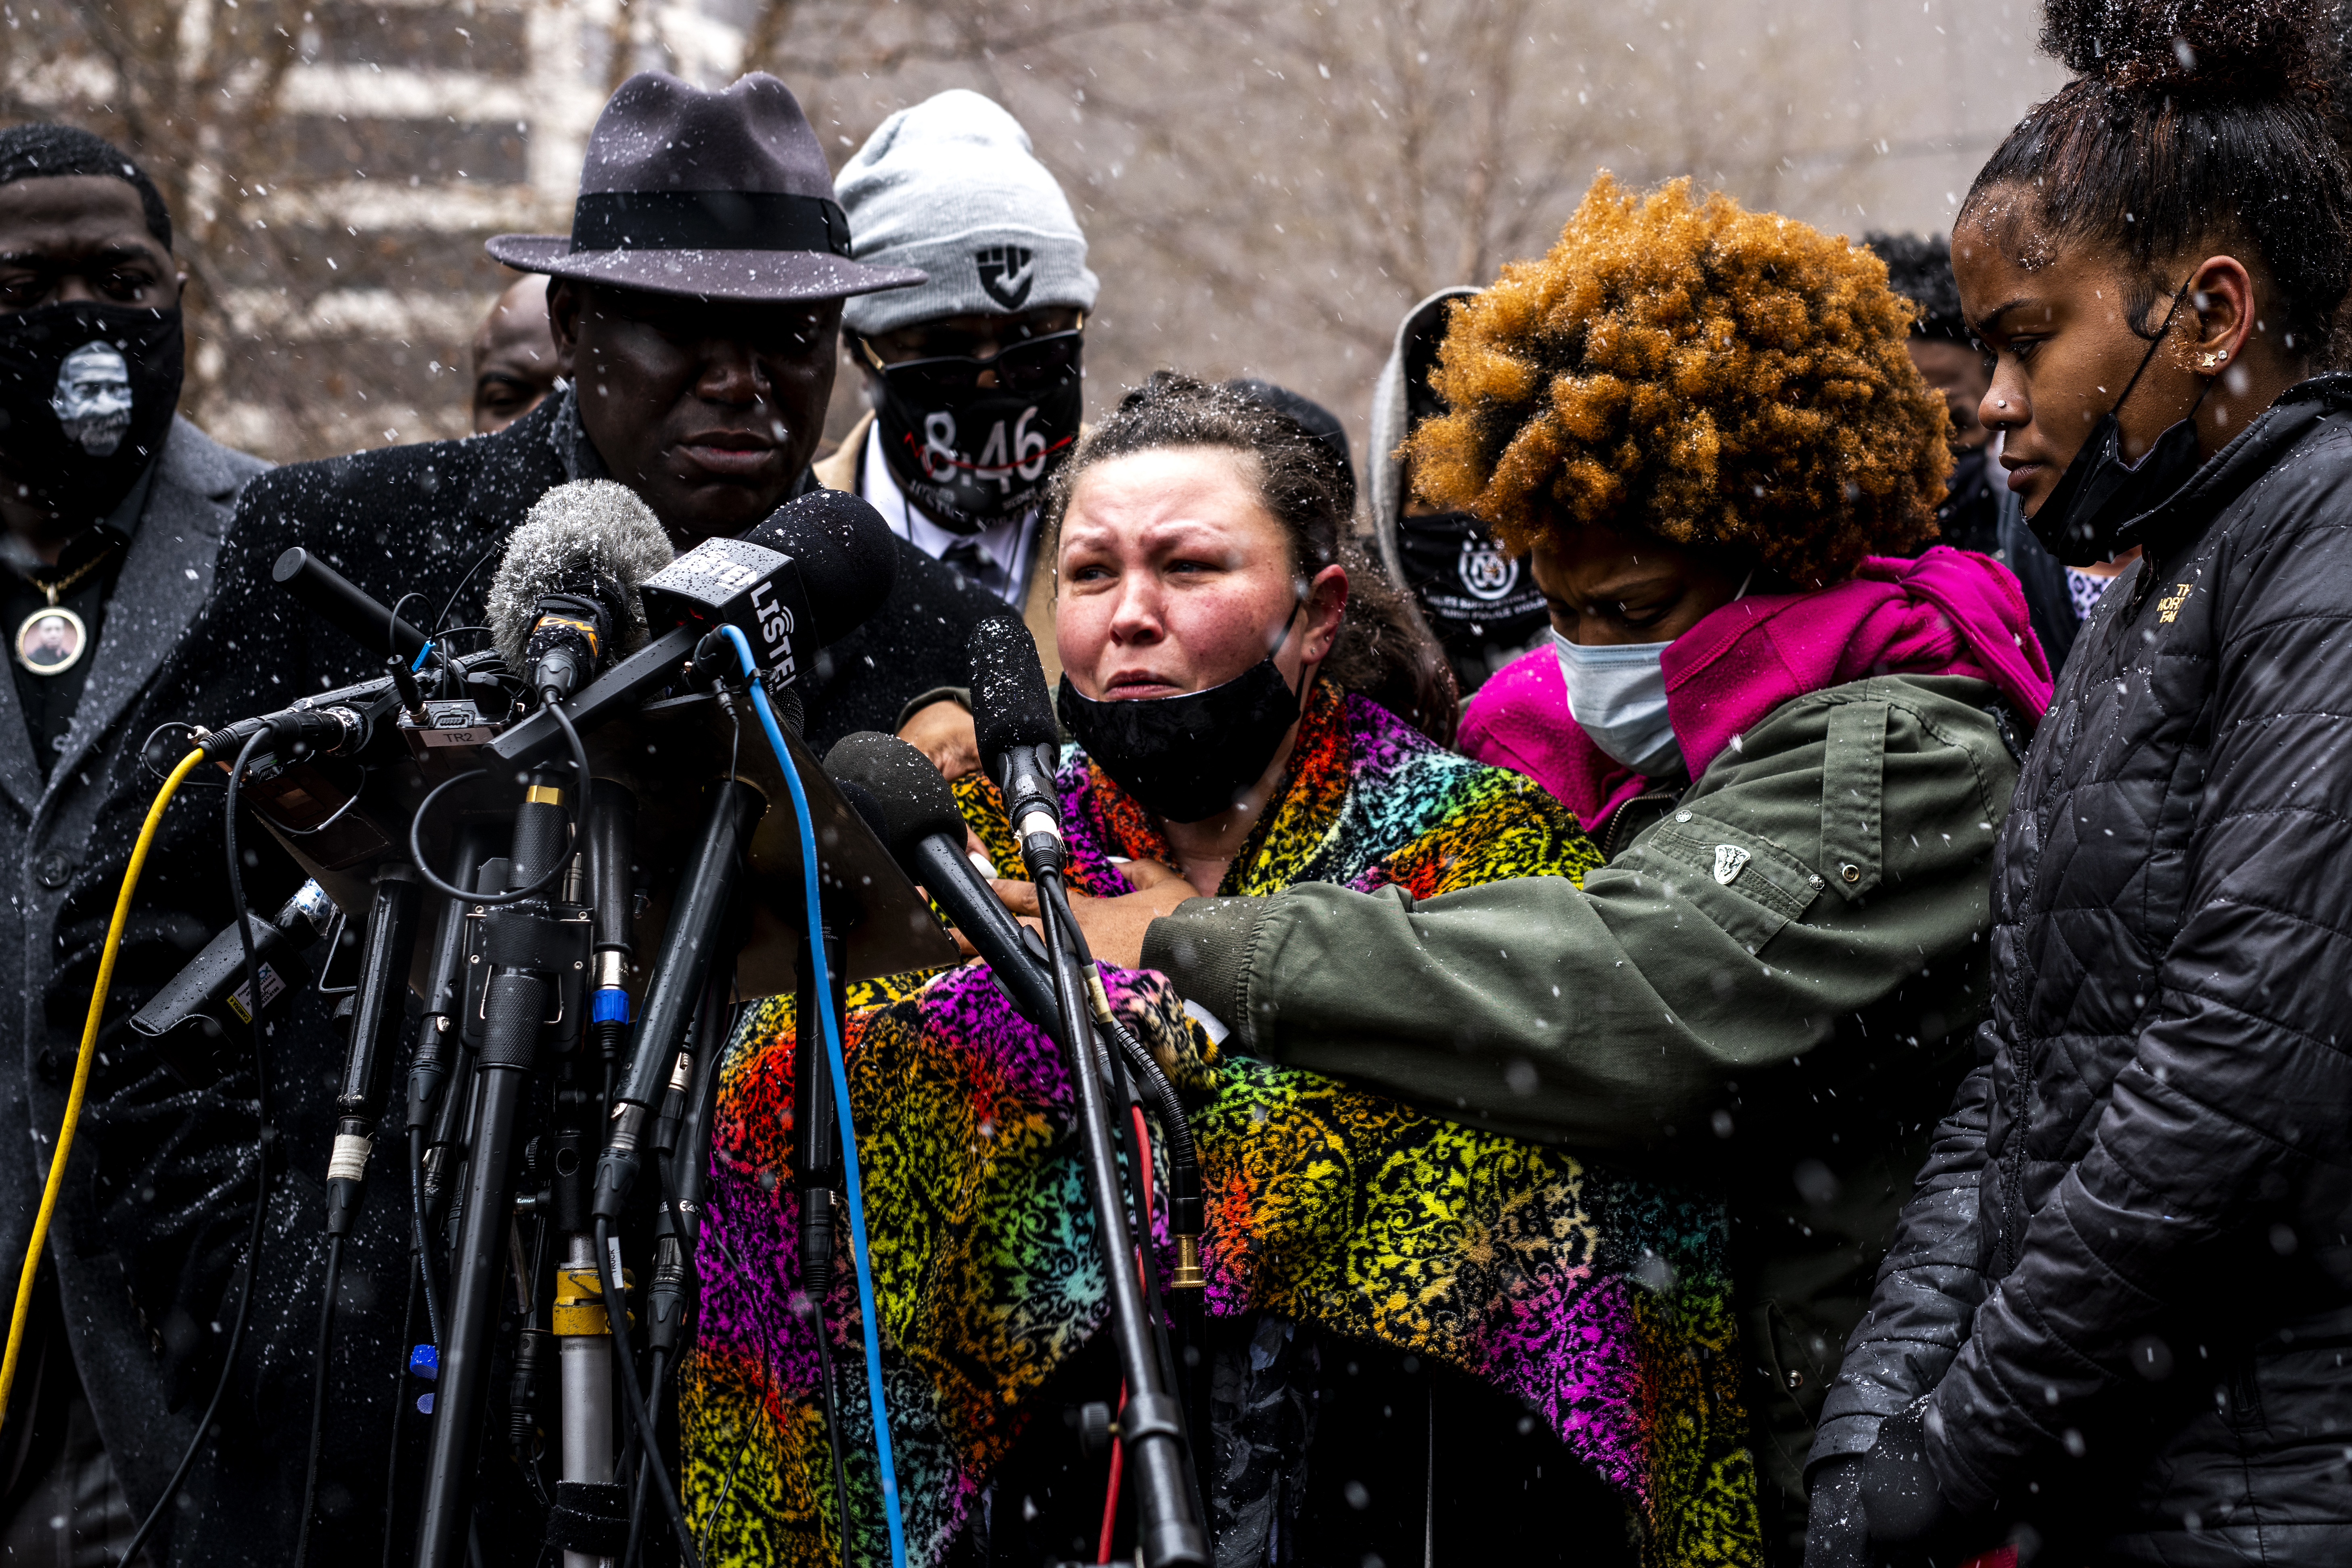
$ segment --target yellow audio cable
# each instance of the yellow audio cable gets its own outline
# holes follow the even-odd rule
[[[63,1121],[21,1272],[0,1372],[0,1419],[4,1419],[7,1403],[16,1374],[37,1276],[85,1098],[102,1016],[122,934],[143,865],[168,805],[184,778],[203,761],[202,750],[192,750],[177,763],[151,806],[133,847],[102,949],[95,986],[80,1043]]]

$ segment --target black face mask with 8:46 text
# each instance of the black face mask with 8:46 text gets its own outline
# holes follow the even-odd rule
[[[944,528],[970,535],[1036,507],[1053,471],[1076,444],[1083,406],[1083,381],[1073,375],[1065,384],[1029,392],[976,390],[950,401],[919,399],[882,380],[877,411],[882,447],[893,477],[905,495]]]

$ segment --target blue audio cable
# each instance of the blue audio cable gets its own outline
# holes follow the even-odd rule
[[[758,673],[749,642],[740,628],[720,626],[736,649],[750,684],[751,700],[791,793],[798,824],[814,974],[801,977],[815,993],[838,1121],[856,1280],[860,1304],[867,1384],[893,1568],[907,1568],[904,1530],[881,1373],[877,1305],[872,1284],[862,1203],[862,1183],[839,1020],[835,1016],[831,979],[824,949],[818,862],[813,819],[807,797]],[[845,1539],[849,1521],[842,1521]]]

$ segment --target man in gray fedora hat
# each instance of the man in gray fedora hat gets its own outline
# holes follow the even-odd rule
[[[394,447],[282,468],[246,489],[221,551],[218,592],[129,728],[138,735],[170,719],[215,724],[282,709],[299,695],[383,673],[383,657],[305,611],[270,580],[271,565],[290,546],[305,547],[379,601],[470,647],[504,542],[543,492],[574,479],[611,478],[636,491],[679,545],[748,530],[804,488],[833,378],[841,300],[865,291],[917,284],[922,272],[857,263],[818,142],[789,89],[763,74],[711,92],[663,74],[638,74],[617,89],[592,132],[569,236],[500,236],[490,247],[500,259],[545,275],[564,387],[502,431],[465,439]],[[299,1528],[312,1369],[307,1344],[323,1288],[321,1176],[335,1128],[334,1082],[341,1047],[316,991],[307,987],[277,1018],[269,1094],[280,1159],[271,1163],[273,1224],[255,1269],[257,1325],[221,1413],[205,1490],[174,1523],[170,1561],[290,1562]],[[409,1296],[405,1146],[380,1138],[368,1172],[369,1202],[347,1247],[331,1386],[310,1563],[374,1558],[387,1533],[404,1542],[413,1529],[425,1423],[390,1374],[405,1358],[401,1309]],[[140,896],[175,900],[197,938],[229,925],[218,800],[186,792],[173,807]],[[529,1563],[540,1555],[542,1521],[502,1442],[485,1443],[478,1491],[480,1561]],[[250,1212],[250,1110],[194,1139],[187,1157],[248,1173],[209,1200],[222,1215]],[[178,1299],[132,1302],[151,1321],[226,1319],[234,1249],[224,1247]],[[302,880],[266,834],[241,834],[246,898],[266,916]],[[383,1481],[396,1403],[404,1411],[401,1496],[386,1505]],[[110,840],[136,831],[136,816],[98,826]]]
[[[570,475],[614,478],[639,492],[679,543],[747,529],[803,486],[835,365],[829,351],[845,298],[922,283],[916,268],[870,266],[850,259],[850,233],[818,143],[787,88],[764,73],[746,76],[720,93],[705,92],[666,74],[642,73],[616,90],[591,135],[571,236],[497,235],[486,247],[506,264],[550,276],[549,308],[561,374],[572,382],[550,427]]]

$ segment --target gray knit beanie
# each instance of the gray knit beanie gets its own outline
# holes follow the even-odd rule
[[[1003,108],[975,91],[953,89],[888,117],[844,166],[835,186],[853,235],[853,258],[871,265],[921,268],[930,278],[924,285],[853,298],[845,303],[844,326],[862,335],[880,334],[910,323],[966,312],[1006,313],[1049,306],[1092,309],[1099,281],[1085,265],[1087,241],[1059,185],[1034,156],[1026,132]]]

